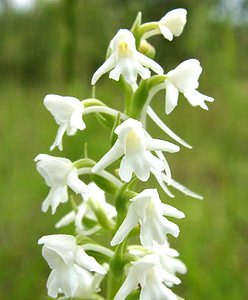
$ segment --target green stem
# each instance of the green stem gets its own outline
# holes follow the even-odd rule
[[[127,246],[127,237],[121,244],[116,247],[115,252],[113,256],[110,261],[110,268],[108,274],[108,284],[107,289],[108,287],[107,294],[107,300],[113,300],[113,299],[120,287],[123,282],[124,278],[124,268],[126,264],[126,260]]]
[[[107,287],[107,291],[106,300],[113,300],[118,290],[122,283],[122,278],[118,278],[113,274],[111,270],[109,270],[108,275]]]

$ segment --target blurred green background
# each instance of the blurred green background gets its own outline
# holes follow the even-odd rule
[[[247,119],[248,113],[248,38],[247,31],[248,1],[214,0],[199,1],[187,0],[178,1],[168,0],[80,0],[38,1],[29,9],[16,9],[9,0],[0,0],[0,178],[0,299],[47,299],[45,285],[49,271],[47,264],[43,259],[37,241],[41,236],[58,232],[53,226],[70,207],[66,204],[60,206],[55,216],[40,211],[41,203],[48,192],[48,188],[35,169],[33,158],[40,153],[49,153],[49,148],[55,137],[57,126],[42,104],[45,95],[51,93],[74,96],[83,100],[91,95],[90,79],[94,71],[103,61],[108,43],[119,28],[130,28],[138,10],[143,12],[143,21],[159,20],[166,12],[182,6],[188,10],[188,21],[182,36],[169,42],[159,36],[150,40],[157,48],[157,60],[167,72],[189,57],[199,59],[203,68],[199,90],[206,95],[213,96],[216,101],[210,105],[208,112],[190,106],[182,96],[173,114],[167,117],[163,113],[164,104],[162,92],[153,102],[154,108],[172,129],[194,146],[193,150],[182,148],[181,152],[168,158],[174,178],[205,196],[204,201],[194,200],[176,192],[176,199],[167,201],[185,212],[187,218],[177,222],[182,230],[179,239],[170,239],[171,243],[180,253],[189,270],[187,275],[181,276],[182,284],[174,290],[188,300],[209,299],[216,300],[223,299],[248,300],[248,218],[247,207],[248,161],[247,157],[248,133]],[[106,142],[109,132],[99,127],[95,117],[85,118],[88,129],[70,138],[65,136],[63,155],[56,150],[53,155],[69,157],[72,161],[82,156],[84,142],[88,140],[89,154],[97,160],[109,147]],[[122,97],[114,82],[105,75],[97,86],[97,97],[116,108],[122,108]],[[170,139],[149,123],[154,137]],[[66,229],[59,232],[70,232]]]

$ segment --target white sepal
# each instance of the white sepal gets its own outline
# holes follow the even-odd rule
[[[179,8],[171,11],[166,14],[158,23],[161,34],[167,39],[171,41],[173,38],[173,36],[177,36],[176,37],[180,36],[183,30],[187,20],[186,21],[187,12],[185,9]]]

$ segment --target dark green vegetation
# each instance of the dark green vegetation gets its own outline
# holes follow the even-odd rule
[[[216,1],[106,1],[73,1],[75,7],[66,5],[65,0],[59,5],[40,5],[34,12],[17,14],[10,11],[0,15],[1,42],[0,47],[0,140],[0,178],[0,299],[46,299],[45,284],[49,270],[41,255],[41,248],[36,244],[40,236],[58,232],[52,226],[70,208],[69,204],[61,205],[56,215],[44,214],[40,211],[41,202],[49,191],[35,169],[33,158],[40,153],[48,153],[49,146],[54,139],[57,128],[53,120],[42,104],[43,97],[49,93],[74,96],[81,99],[89,97],[91,92],[89,81],[95,69],[104,60],[104,53],[109,40],[119,27],[130,27],[137,11],[142,9],[144,21],[157,20],[168,10],[178,7],[188,8],[188,21],[183,35],[171,43],[158,36],[152,40],[157,47],[157,61],[168,71],[185,59],[198,58],[203,66],[203,74],[200,79],[200,91],[217,99],[209,107],[209,112],[190,107],[183,96],[174,112],[167,118],[163,112],[164,104],[162,92],[152,104],[170,127],[194,146],[193,150],[182,149],[180,153],[168,156],[173,177],[204,196],[206,200],[200,201],[188,198],[178,193],[175,200],[163,198],[185,212],[187,218],[177,222],[182,230],[178,240],[170,238],[171,243],[180,253],[189,270],[188,274],[182,277],[182,284],[177,290],[179,295],[189,300],[210,299],[242,300],[248,298],[248,225],[247,208],[248,188],[247,130],[248,100],[247,52],[248,48],[247,26],[233,27],[231,23],[210,21],[208,5]],[[82,156],[84,141],[88,142],[90,155],[97,160],[108,149],[101,146],[109,134],[104,127],[100,133],[96,118],[85,118],[87,130],[71,138],[65,137],[63,155],[56,150],[53,154],[69,157],[74,160]],[[114,82],[108,80],[106,76],[98,82],[97,97],[118,108],[122,107],[122,100]],[[168,139],[165,135],[150,124],[154,137]],[[71,232],[66,228],[63,232]]]

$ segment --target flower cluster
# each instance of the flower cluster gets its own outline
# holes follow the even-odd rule
[[[170,41],[181,35],[186,24],[187,10],[180,8],[168,12],[161,20],[142,24],[140,12],[131,29],[120,29],[109,43],[106,60],[92,76],[91,84],[95,85],[104,74],[109,72],[109,78],[114,80],[123,90],[126,99],[124,112],[113,109],[95,97],[82,100],[70,96],[47,95],[44,100],[44,105],[52,115],[59,128],[54,142],[50,148],[51,152],[56,147],[63,151],[62,140],[65,133],[69,136],[74,135],[79,130],[87,130],[83,117],[88,114],[97,114],[112,129],[110,135],[111,147],[97,162],[88,155],[73,162],[67,158],[41,154],[35,158],[36,168],[51,189],[42,204],[42,211],[47,212],[50,206],[54,215],[60,203],[70,202],[71,210],[54,225],[59,230],[65,226],[73,224],[75,228],[75,235],[55,234],[42,237],[38,243],[43,245],[42,254],[52,271],[47,281],[48,296],[55,298],[61,295],[66,298],[91,299],[124,300],[130,295],[137,295],[135,299],[145,300],[176,300],[181,299],[172,290],[173,286],[181,283],[178,274],[186,274],[187,268],[178,257],[180,253],[169,247],[168,234],[178,238],[180,229],[170,218],[180,219],[185,217],[184,213],[167,203],[169,197],[174,197],[169,188],[170,186],[191,197],[202,199],[202,197],[174,180],[166,156],[179,151],[180,147],[172,142],[152,137],[146,127],[146,118],[150,117],[155,123],[160,128],[177,143],[188,148],[192,147],[174,133],[158,116],[151,107],[151,101],[160,90],[165,90],[165,113],[170,115],[178,104],[179,93],[183,94],[190,104],[207,110],[206,100],[211,103],[214,99],[199,92],[199,79],[202,69],[198,60],[190,59],[180,63],[175,69],[165,73],[163,68],[154,60],[154,49],[147,39],[160,34]],[[166,195],[160,195],[157,188],[142,188],[142,184],[148,181],[152,174]],[[106,275],[108,283],[107,295],[100,295],[100,285]],[[135,189],[135,183],[140,180],[140,186]],[[140,241],[140,244],[132,244],[133,240]],[[117,165],[117,170],[112,168]]]

